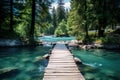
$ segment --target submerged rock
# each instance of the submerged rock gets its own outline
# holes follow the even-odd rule
[[[36,69],[36,67],[32,65],[28,67],[25,71],[31,73],[29,72],[34,72]]]
[[[86,80],[94,80],[94,76],[95,78],[94,74],[88,73],[87,72],[84,76]]]
[[[17,70],[17,68],[13,67],[9,67],[1,69],[0,70],[0,74],[2,74],[13,71]]]
[[[38,56],[34,58],[36,59],[32,62],[37,62],[43,59],[43,57],[42,56]]]
[[[29,58],[25,58],[21,60],[26,63],[27,62],[31,62],[31,59]]]
[[[75,62],[78,63],[82,64],[82,62],[79,58],[75,57],[74,58]]]
[[[8,67],[6,68],[0,69],[0,79],[8,77],[14,76],[20,71],[15,67]]]
[[[36,58],[32,61],[34,62],[38,62],[44,59],[49,59],[50,54],[45,54],[44,56],[40,56],[34,57]]]
[[[103,73],[109,77],[113,77],[117,75],[114,71],[110,70],[102,70]]]
[[[21,73],[14,79],[17,80],[34,80],[30,77],[32,76],[30,76],[26,73]]]
[[[45,54],[43,57],[43,59],[49,59],[50,54]]]
[[[98,71],[97,68],[87,65],[82,65],[82,67],[81,71],[84,72],[97,72]]]

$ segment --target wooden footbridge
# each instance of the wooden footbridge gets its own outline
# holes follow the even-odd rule
[[[70,51],[66,48],[65,44],[61,43],[57,43],[53,49],[51,54],[49,60],[48,66],[46,67],[44,75],[43,80],[85,80],[81,73],[80,72],[74,60],[73,56]]]

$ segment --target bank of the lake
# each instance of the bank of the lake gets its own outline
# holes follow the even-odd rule
[[[75,40],[75,37],[59,37],[45,36],[43,37],[39,37],[37,40],[41,42],[42,41],[44,45],[40,47],[40,46],[35,47],[35,46],[20,47],[14,48],[16,47],[8,47],[0,48],[0,69],[0,79],[4,80],[42,80],[43,75],[45,67],[47,66],[48,61],[44,59],[40,59],[43,55],[48,53],[51,48],[51,43],[56,43],[54,42],[61,41],[67,43],[71,46],[76,47],[77,40]],[[86,79],[87,80],[119,80],[120,78],[120,68],[119,70],[120,64],[120,60],[119,55],[120,57],[120,51],[112,51],[101,49],[94,49],[82,50],[78,50],[75,48],[72,52],[75,56],[81,59],[84,65],[79,65],[80,70]],[[18,43],[15,41],[13,41],[13,45],[14,43]],[[6,44],[10,43],[11,45],[12,43],[8,42]],[[6,73],[2,75],[1,74],[1,73]],[[48,47],[45,47],[46,46]]]
[[[80,70],[84,76],[86,80],[120,80],[120,68],[119,70],[120,66],[120,51],[113,51],[100,49],[88,50],[90,51],[86,50],[74,50],[76,49],[72,50],[72,52],[76,57],[80,58],[83,63],[83,65],[78,65],[80,69]]]
[[[36,47],[20,47],[14,48],[16,47],[10,48],[0,48],[0,80],[42,80],[43,76],[44,70],[48,63],[48,60],[44,59],[42,59],[42,56],[48,53],[51,48],[52,47],[44,47],[38,46]]]

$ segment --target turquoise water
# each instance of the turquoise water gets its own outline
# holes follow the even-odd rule
[[[48,63],[48,60],[42,59],[41,58],[44,54],[48,53],[50,49],[50,47],[43,47],[37,46],[39,47],[34,47],[28,48],[24,47],[20,48],[0,48],[0,80],[42,80],[43,76],[44,70]],[[72,49],[73,54],[77,57],[81,59],[83,63],[83,65],[78,64],[79,68],[86,80],[120,80],[120,51],[110,51],[97,49],[93,50],[85,51],[87,50],[78,50],[74,49],[73,51]],[[40,37],[39,39],[43,41],[53,42],[60,41],[67,41],[74,40],[74,37],[55,37],[48,36],[44,37]],[[7,73],[8,74],[1,75],[2,71],[6,71],[9,70],[7,69],[12,70]]]
[[[73,54],[77,57],[81,59],[84,65],[79,65],[79,68],[82,73],[84,76],[86,80],[120,80],[120,51],[110,51],[97,49],[95,50],[88,50],[90,51],[82,50],[72,50]]]
[[[49,52],[50,47],[43,47],[37,46],[39,47],[35,47],[25,48],[27,47],[19,48],[0,48],[0,76],[0,80],[42,80],[43,76],[44,70],[48,63],[48,60],[42,59],[40,58],[44,55]],[[9,69],[9,72],[2,74],[1,73],[3,71],[8,71]]]
[[[38,39],[45,42],[51,42],[64,41],[70,41],[75,39],[75,37],[57,37],[49,36],[45,36],[43,37],[39,37]]]

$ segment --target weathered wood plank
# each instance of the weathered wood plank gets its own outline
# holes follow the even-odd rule
[[[77,67],[74,67],[70,68],[72,67],[62,68],[64,67],[58,68],[52,68],[48,67],[44,70],[54,70],[52,69],[57,70],[78,70],[79,71]]]
[[[84,78],[78,69],[78,68],[73,58],[73,56],[70,52],[66,47],[64,44],[59,44],[60,43],[56,44],[56,45],[52,51],[52,54],[50,56],[48,65],[46,69],[45,70],[44,76],[43,80],[85,80]]]
[[[49,62],[49,66],[50,64],[54,65],[77,65],[73,62],[74,63],[62,63],[64,62],[58,63],[52,62],[50,63]]]
[[[79,76],[47,76],[46,75],[45,80],[84,80]]]
[[[70,70],[66,69],[62,69],[56,70],[57,69],[50,70],[52,69],[48,69],[46,70],[45,71],[45,72],[52,73],[79,73],[79,71],[74,69],[68,69]]]
[[[63,76],[80,76],[80,73],[48,73],[48,72],[44,74],[47,76],[60,76],[58,75]]]
[[[53,63],[59,62],[64,63],[65,62],[69,62],[67,63],[71,62],[69,63],[74,63],[74,61],[66,60],[60,60],[62,61],[58,60],[54,60],[56,61],[51,61],[48,63],[52,63],[55,62]]]

